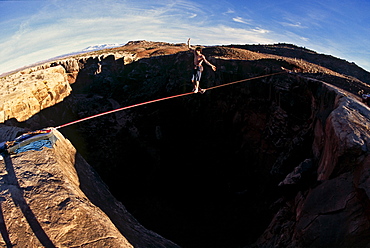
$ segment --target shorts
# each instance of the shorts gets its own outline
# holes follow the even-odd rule
[[[201,66],[195,66],[195,68],[193,70],[192,81],[200,82],[203,69],[203,67]]]

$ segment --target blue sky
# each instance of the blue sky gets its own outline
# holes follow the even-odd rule
[[[222,0],[218,1],[166,0],[157,1],[143,0],[36,0],[20,1],[0,0],[0,74],[4,72],[57,56],[81,50],[92,45],[111,43],[124,44],[132,40],[145,40],[175,43],[185,42],[191,36],[193,44],[212,45],[237,44],[271,44],[281,42],[290,43],[308,48],[320,53],[329,54],[353,62],[370,72],[370,0],[266,0]]]

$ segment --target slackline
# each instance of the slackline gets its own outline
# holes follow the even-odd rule
[[[167,97],[157,99],[128,106],[112,110],[94,115],[87,117],[74,121],[55,127],[55,129],[59,129],[68,126],[85,121],[91,119],[105,115],[124,110],[144,105],[152,103],[170,99],[184,96],[193,94],[197,94],[193,92],[187,92],[189,93],[185,93]],[[215,86],[205,89],[206,91],[221,87],[228,86],[230,85],[239,83],[252,80],[266,77],[280,74],[287,73],[286,71],[282,71],[284,72],[280,72],[259,76],[255,77],[241,80]]]

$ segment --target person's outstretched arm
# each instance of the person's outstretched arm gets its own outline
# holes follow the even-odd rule
[[[190,38],[188,38],[187,43],[189,51],[190,50],[194,50],[194,49],[190,44]]]
[[[215,66],[208,61],[203,54],[203,59],[205,63],[211,67],[213,71],[216,71],[216,66]]]

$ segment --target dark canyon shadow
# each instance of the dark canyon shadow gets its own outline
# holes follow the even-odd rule
[[[148,106],[125,112],[127,120],[124,125],[117,126],[117,116],[107,116],[60,130],[83,154],[84,158],[92,165],[107,184],[114,196],[125,205],[130,213],[144,226],[184,247],[239,247],[253,243],[266,228],[274,213],[273,204],[282,194],[277,186],[283,175],[289,172],[303,160],[312,156],[311,150],[312,138],[310,123],[312,115],[311,104],[311,94],[304,82],[296,82],[291,78],[276,77],[256,81],[240,86],[233,86],[228,89],[208,92],[204,95],[194,95]],[[289,84],[293,91],[279,91],[275,84]],[[301,139],[301,143],[292,146],[292,141],[297,138]]]

